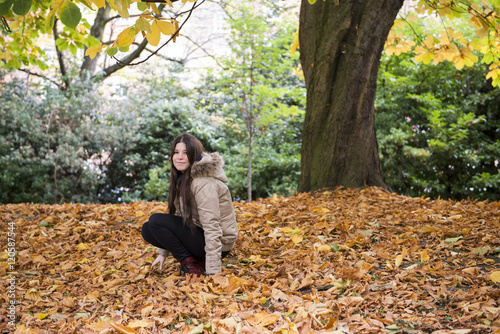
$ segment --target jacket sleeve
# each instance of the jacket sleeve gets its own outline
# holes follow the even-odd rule
[[[223,233],[221,223],[221,219],[219,197],[216,182],[207,182],[202,184],[198,184],[194,190],[195,201],[196,203],[200,222],[204,231],[206,259],[206,273],[210,274],[221,273],[221,264],[222,240]]]

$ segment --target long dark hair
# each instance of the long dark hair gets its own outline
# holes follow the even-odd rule
[[[194,136],[186,133],[185,133],[176,137],[172,143],[171,148],[170,160],[171,162],[170,183],[170,187],[168,203],[169,213],[174,215],[176,212],[175,203],[176,199],[182,197],[182,204],[183,222],[191,228],[194,228],[194,223],[192,219],[192,209],[194,205],[194,200],[191,191],[191,168],[193,164],[201,158],[204,148],[201,142]],[[178,171],[173,164],[173,157],[175,148],[178,143],[184,143],[186,146],[187,155],[189,162],[189,167],[183,172]]]

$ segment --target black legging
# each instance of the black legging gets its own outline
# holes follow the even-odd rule
[[[183,224],[181,217],[173,215],[160,213],[156,213],[151,216],[147,222],[143,224],[141,233],[145,241],[159,248],[165,249],[171,252],[175,259],[180,262],[191,255],[200,260],[205,260],[205,241],[203,229],[197,226],[192,230]],[[222,252],[223,259],[229,252]]]

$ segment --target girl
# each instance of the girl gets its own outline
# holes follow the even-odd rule
[[[181,272],[194,274],[199,276],[203,274],[210,275],[221,272],[221,259],[225,257],[234,246],[238,233],[236,218],[229,189],[225,185],[228,181],[223,170],[224,162],[219,153],[205,153],[203,146],[197,138],[189,134],[182,134],[175,138],[171,147],[171,163],[170,188],[168,204],[169,214],[156,213],[152,215],[142,227],[142,235],[144,240],[157,247],[159,255],[153,263],[152,267],[159,263],[161,270],[166,257],[170,252],[181,265]]]

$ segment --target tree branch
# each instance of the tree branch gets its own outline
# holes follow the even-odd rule
[[[228,70],[218,61],[218,59],[207,51],[203,46],[199,44],[188,36],[184,35],[181,35],[186,38],[198,48],[203,51],[206,55],[213,59],[219,67],[224,70]]]
[[[45,80],[50,82],[56,86],[61,90],[65,90],[63,86],[54,80],[47,77],[43,75],[36,73],[30,71],[25,69],[20,69],[18,70],[26,73],[29,75],[31,75],[39,77]]]
[[[70,83],[68,78],[63,56],[62,51],[60,51],[56,43],[55,44],[55,47],[58,59],[60,72],[61,72],[62,78],[64,85],[59,85],[58,83],[58,87],[63,91],[67,90],[69,87]],[[57,23],[58,21],[57,16],[54,20],[53,30],[54,40],[55,43],[56,42],[59,37],[57,29]]]
[[[178,35],[180,31],[183,27],[186,22],[188,21],[192,14],[194,9],[200,6],[205,0],[202,0],[200,4],[197,5],[197,1],[195,2],[190,10],[188,16],[173,35],[162,45],[155,51],[150,54],[152,55],[150,55],[143,60],[135,63],[125,63],[121,61],[114,57],[112,58],[116,59],[118,64],[121,63],[120,68],[124,66],[133,66],[141,64],[145,62],[150,59],[153,55],[155,55],[165,46]],[[147,40],[145,39],[146,40],[146,44],[147,44]]]
[[[103,68],[104,75],[102,79],[106,78],[115,72],[128,65],[134,60],[140,56],[142,52],[146,47],[148,43],[147,38],[144,38],[142,42],[139,45],[136,50],[135,50],[124,58],[125,59],[120,60],[116,63],[104,69]]]
[[[181,60],[164,56],[159,54],[157,54],[155,55],[165,60],[175,62],[182,65],[185,64],[186,60],[185,59],[181,59]],[[150,52],[150,53],[154,53],[155,51],[150,49],[146,47],[144,50]],[[135,42],[132,44],[139,46],[139,43]]]

